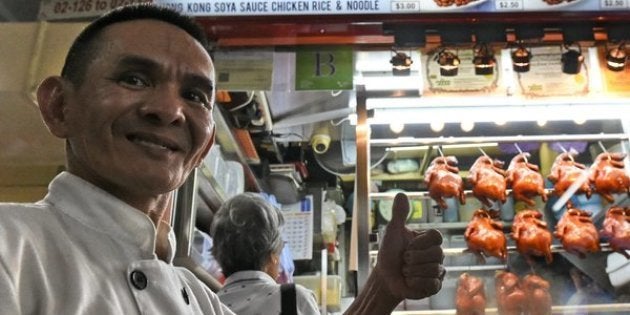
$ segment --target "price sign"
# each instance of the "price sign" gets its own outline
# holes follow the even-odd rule
[[[391,11],[394,12],[416,12],[420,11],[420,5],[419,1],[391,1]]]
[[[498,11],[518,11],[523,10],[523,0],[498,0],[496,1],[495,2],[495,9]]]
[[[600,0],[600,8],[603,9],[615,9],[626,8],[627,6],[627,0]]]

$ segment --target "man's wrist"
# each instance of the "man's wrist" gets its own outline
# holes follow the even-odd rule
[[[344,315],[379,315],[391,313],[402,300],[403,299],[393,295],[385,280],[381,276],[376,268],[370,273],[363,289],[359,293]]]

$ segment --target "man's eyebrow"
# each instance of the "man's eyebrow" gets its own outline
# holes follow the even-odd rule
[[[134,55],[127,55],[122,57],[118,63],[119,66],[126,67],[138,67],[150,69],[159,69],[161,64],[151,59],[145,57]]]

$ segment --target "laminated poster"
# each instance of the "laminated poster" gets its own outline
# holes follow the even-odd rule
[[[580,72],[576,74],[565,74],[562,70],[561,54],[567,50],[560,45],[556,46],[536,47],[530,48],[532,55],[530,63],[530,71],[522,73],[515,73],[517,87],[516,92],[525,97],[571,96],[587,95],[589,91],[589,84],[588,56],[586,48],[582,53],[584,59]]]
[[[606,95],[615,96],[626,96],[630,95],[630,69],[627,64],[622,71],[612,71],[607,68],[607,64],[606,57],[608,49],[612,49],[613,45],[608,47],[598,47],[598,60],[600,67],[601,76],[602,76],[603,91]]]
[[[434,95],[455,93],[488,94],[500,93],[499,88],[500,50],[494,50],[494,56],[496,60],[492,74],[481,75],[475,74],[475,69],[473,63],[473,47],[465,47],[455,48],[446,48],[457,55],[460,61],[457,71],[457,75],[451,76],[446,76],[441,74],[440,67],[436,57],[442,49],[438,49],[427,54],[424,64],[426,73],[425,78],[425,89],[422,95]],[[504,89],[500,89],[503,90],[502,95],[505,95]]]

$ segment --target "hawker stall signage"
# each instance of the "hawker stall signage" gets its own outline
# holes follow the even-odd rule
[[[353,89],[353,52],[351,47],[335,47],[313,48],[299,48],[296,53],[296,63],[295,67],[296,71],[296,90],[349,90]]]
[[[128,4],[149,2],[175,9],[182,13],[193,16],[251,16],[274,15],[278,16],[295,15],[328,15],[341,14],[345,15],[364,14],[397,14],[420,13],[468,13],[558,11],[585,11],[614,10],[619,11],[630,10],[630,0],[214,0],[210,1],[156,0],[42,0],[40,7],[40,19],[48,20],[93,17],[98,16],[111,9]]]

